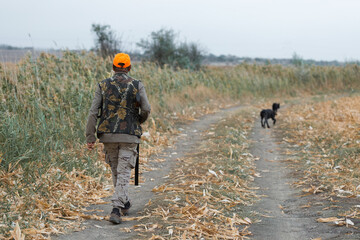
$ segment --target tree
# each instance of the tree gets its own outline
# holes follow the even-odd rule
[[[113,56],[120,51],[121,42],[117,37],[115,33],[111,28],[109,25],[92,24],[91,30],[95,35],[95,50],[101,57]]]
[[[148,39],[142,39],[137,45],[143,49],[145,57],[149,60],[157,63],[162,67],[166,64],[175,67],[193,69],[197,70],[200,68],[202,59],[203,57],[203,53],[199,46],[195,43],[191,43],[189,44],[185,42],[177,43],[177,36],[173,30],[163,29],[158,30],[160,31],[152,32]]]
[[[142,39],[137,45],[142,48],[143,48],[145,57],[152,61],[157,62],[162,68],[166,64],[173,65],[176,51],[176,45],[175,41],[176,37],[175,33],[171,30],[162,29],[156,32],[152,32],[150,35],[150,39],[145,39],[147,40]]]
[[[300,67],[304,65],[304,61],[302,57],[295,52],[294,52],[292,56],[291,63],[295,66]]]
[[[177,53],[175,60],[176,60],[175,63],[176,67],[192,69],[193,70],[199,70],[201,66],[201,63],[203,59],[203,53],[199,46],[195,43],[181,43],[177,49],[176,53]]]

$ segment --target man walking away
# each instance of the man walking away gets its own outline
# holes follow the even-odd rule
[[[115,224],[121,223],[121,215],[127,215],[128,211],[131,206],[131,202],[128,193],[128,189],[131,172],[131,169],[135,167],[137,154],[137,146],[140,142],[140,138],[142,134],[141,124],[146,121],[150,113],[151,108],[147,98],[144,86],[141,81],[131,77],[127,74],[131,69],[131,63],[129,55],[124,53],[119,53],[114,57],[113,64],[113,69],[115,73],[112,77],[104,80],[99,83],[96,89],[94,98],[89,112],[86,133],[87,146],[89,150],[93,150],[96,139],[95,131],[100,142],[104,143],[106,162],[110,165],[112,173],[112,178],[114,186],[114,193],[111,200],[113,207],[110,217],[110,221]],[[99,117],[97,129],[96,125]]]

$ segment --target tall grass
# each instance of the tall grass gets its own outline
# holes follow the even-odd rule
[[[64,52],[61,58],[46,54],[41,54],[39,58],[34,59],[29,55],[13,68],[3,64],[0,68],[0,94],[1,106],[0,151],[3,157],[1,164],[1,170],[10,171],[17,165],[27,166],[35,161],[44,163],[51,162],[55,156],[57,164],[65,161],[61,153],[68,153],[70,149],[76,149],[80,143],[84,142],[84,130],[89,108],[96,84],[101,80],[111,75],[111,60],[100,58],[90,53],[80,53]],[[185,70],[174,71],[166,67],[162,69],[153,64],[134,64],[131,75],[143,81],[153,108],[152,116],[162,118],[170,112],[203,105],[209,103],[210,99],[222,101],[233,102],[249,96],[253,98],[260,97],[287,96],[328,91],[339,91],[351,89],[360,89],[360,67],[356,65],[350,65],[343,67],[284,67],[279,65],[273,66],[269,65],[263,66],[243,64],[235,67],[209,67],[197,72]],[[71,170],[75,163],[63,165]],[[65,160],[71,161],[71,156]]]
[[[1,212],[9,212],[12,205],[17,204],[12,200],[19,196],[31,197],[31,192],[42,191],[45,196],[47,189],[31,184],[54,166],[68,172],[74,169],[84,170],[87,175],[98,176],[102,170],[95,167],[96,154],[84,155],[81,149],[85,141],[84,131],[88,112],[96,85],[100,80],[111,76],[112,59],[102,59],[91,53],[80,53],[64,52],[61,58],[47,54],[42,54],[36,59],[29,55],[16,65],[0,64],[0,173],[2,177],[22,169],[22,176],[19,180],[26,189],[19,189],[0,178],[0,190],[6,190],[7,202],[0,200]],[[169,114],[175,112],[179,115],[186,115],[203,106],[212,107],[218,102],[231,104],[246,98],[291,96],[329,91],[342,91],[360,88],[360,66],[350,65],[342,67],[285,67],[278,65],[269,65],[263,66],[243,64],[235,67],[205,67],[200,71],[181,70],[175,71],[169,67],[160,68],[152,63],[134,64],[130,75],[143,81],[152,107],[152,116],[163,131],[173,122],[169,120]]]

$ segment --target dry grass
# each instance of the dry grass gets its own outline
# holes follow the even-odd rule
[[[283,114],[285,122],[282,127],[287,129],[286,131],[287,137],[283,139],[294,147],[294,151],[287,152],[290,155],[297,155],[302,161],[302,177],[297,185],[302,186],[305,194],[313,194],[322,193],[330,197],[343,198],[360,198],[360,171],[359,167],[360,161],[360,96],[354,96],[352,97],[343,97],[321,102],[304,104],[299,109],[299,105],[295,105],[288,108]],[[351,217],[359,217],[359,212],[354,207]]]
[[[60,166],[48,166],[46,172],[41,174],[34,172],[30,181],[23,181],[26,174],[21,166],[17,164],[9,164],[9,171],[0,170],[0,180],[3,187],[1,188],[0,195],[2,202],[1,208],[3,212],[2,218],[4,222],[12,221],[14,230],[5,235],[0,234],[0,238],[7,238],[11,235],[10,239],[15,237],[12,235],[26,236],[26,239],[48,239],[50,235],[65,232],[65,229],[81,230],[81,222],[87,219],[103,220],[104,218],[95,214],[87,214],[86,207],[95,204],[105,204],[103,198],[111,196],[113,190],[110,171],[104,160],[103,144],[95,144],[95,151],[90,152],[83,146],[76,150],[75,155],[79,157],[76,159],[84,164],[92,164],[92,168],[99,170],[97,175],[91,175],[84,170],[79,170],[75,168],[70,172],[65,170]],[[147,129],[149,134],[147,138],[143,139],[143,148],[141,152],[141,173],[151,170],[148,165],[149,156],[162,150],[163,147],[169,144],[170,132],[165,134],[160,135],[153,119],[152,124]],[[44,168],[41,162],[32,165],[32,167],[40,169]],[[0,227],[4,229],[9,228],[4,224],[0,224]],[[0,164],[2,160],[2,156],[0,154]],[[133,183],[133,171],[131,182]],[[93,158],[98,159],[93,162]]]
[[[154,188],[153,192],[157,193],[156,197],[150,201],[144,212],[145,218],[141,220],[141,224],[136,225],[126,231],[139,231],[142,238],[159,239],[240,239],[251,233],[246,228],[252,221],[246,216],[241,216],[241,210],[244,206],[252,203],[255,197],[254,189],[248,186],[253,181],[254,167],[254,160],[248,152],[249,143],[248,138],[252,125],[252,115],[247,111],[230,117],[203,134],[205,139],[198,148],[197,152],[179,160],[177,165],[169,176],[170,181]]]

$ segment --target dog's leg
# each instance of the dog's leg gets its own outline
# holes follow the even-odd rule
[[[261,125],[264,129],[265,128],[265,124],[263,122],[263,117],[261,117]]]
[[[275,125],[276,121],[276,119],[275,118],[271,118],[273,119],[273,125]]]
[[[263,121],[264,115],[264,111],[263,109],[260,113],[261,121],[261,125],[264,129],[265,127]]]
[[[265,123],[266,123],[268,128],[270,128],[270,126],[269,126],[267,118],[265,118]]]

